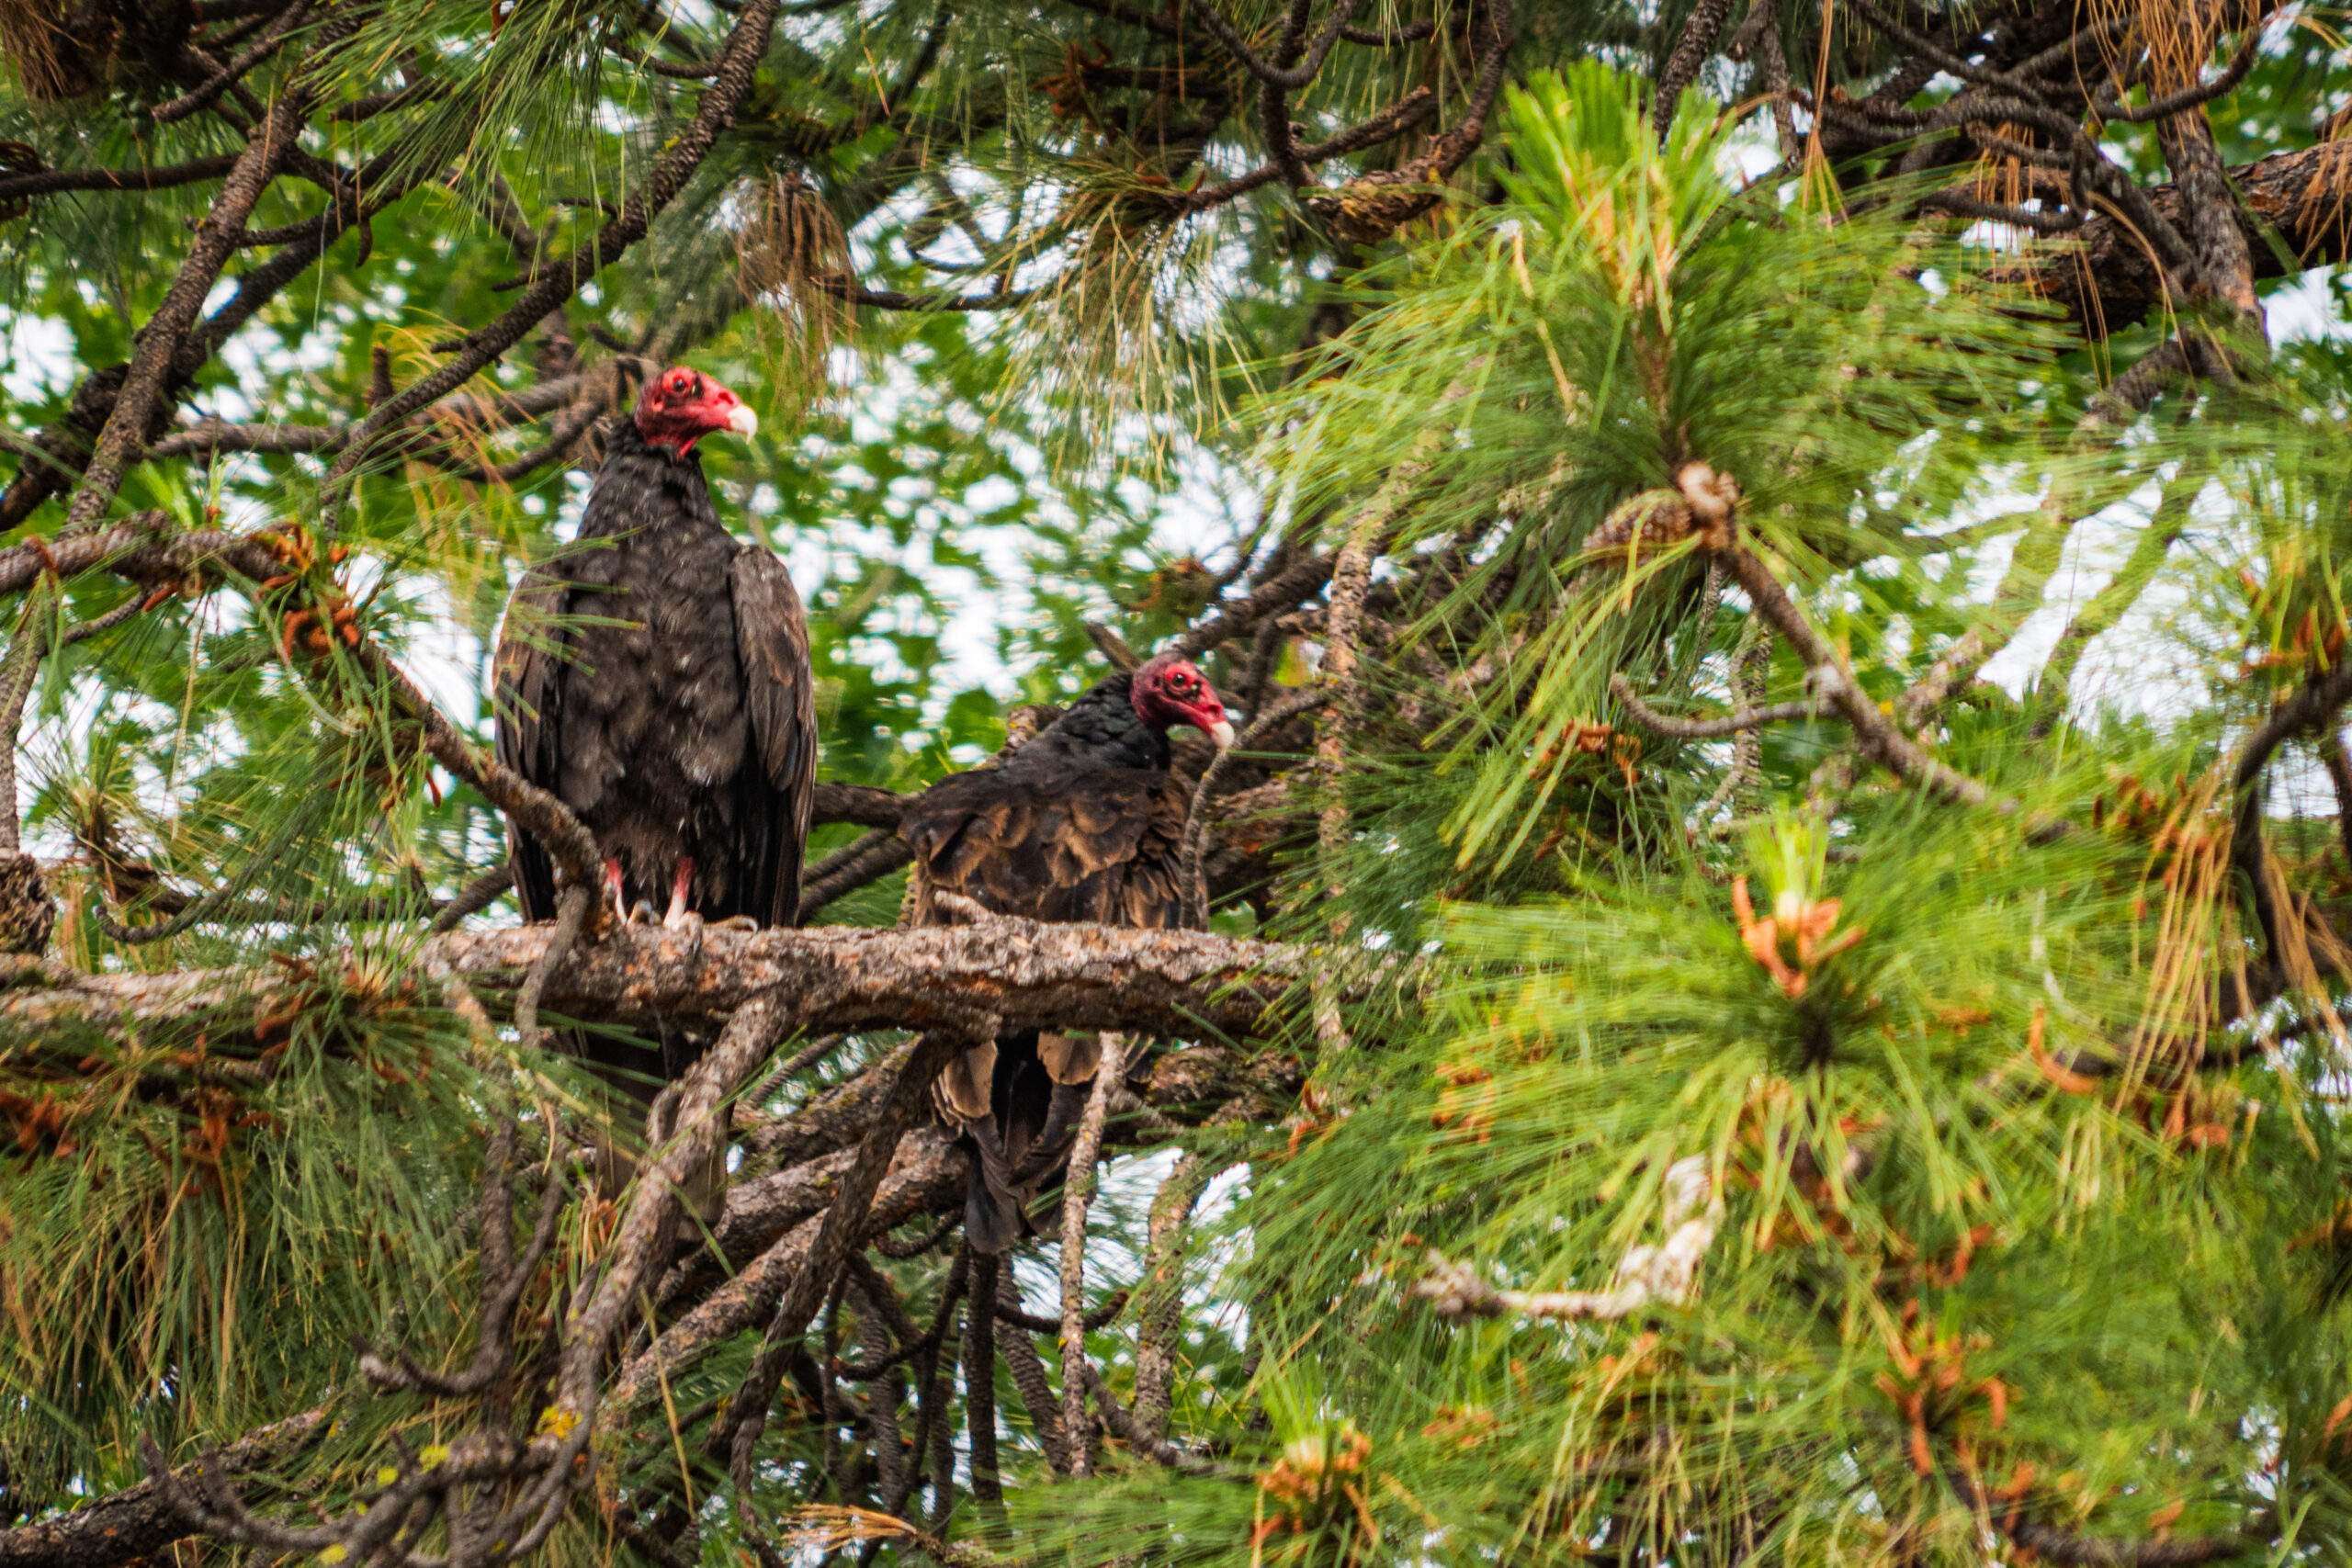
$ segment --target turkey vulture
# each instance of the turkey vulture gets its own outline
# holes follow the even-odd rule
[[[497,761],[564,801],[596,839],[604,856],[604,891],[624,921],[655,905],[673,926],[695,917],[788,926],[796,919],[817,750],[808,642],[803,608],[782,561],[765,547],[738,542],[720,523],[693,448],[712,432],[755,433],[757,418],[731,391],[690,368],[673,367],[646,386],[631,418],[615,427],[571,551],[528,572],[511,600],[494,667]],[[518,898],[526,919],[551,919],[557,905],[556,872],[543,848],[510,823],[509,841]],[[639,1078],[652,1064],[618,1041],[568,1042],[597,1065]],[[663,1032],[657,1077],[672,1080],[689,1066],[700,1042]]]
[[[1169,728],[1192,724],[1225,748],[1234,730],[1206,677],[1190,661],[1164,655],[1101,682],[1000,764],[950,776],[925,792],[907,810],[898,831],[914,852],[910,911],[914,925],[950,924],[962,899],[997,914],[1058,922],[1086,921],[1135,928],[1167,928],[1180,918],[1179,849],[1188,808],[1188,792],[1171,778]],[[1054,1145],[1080,1108],[1099,1055],[1093,1042],[1028,1031],[978,1047],[943,1073],[933,1095],[944,1119],[965,1134],[974,1158],[967,1204],[967,1238],[978,1252],[1001,1253],[1015,1241],[1023,1212],[1012,1177],[1029,1150]]]

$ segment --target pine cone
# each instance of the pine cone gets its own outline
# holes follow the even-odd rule
[[[0,859],[0,953],[37,955],[46,953],[58,913],[36,859],[22,853]]]
[[[1589,585],[1601,570],[1634,557],[1653,555],[1688,537],[1695,523],[1690,503],[1676,490],[1659,489],[1640,492],[1623,502],[1586,536],[1584,553],[1588,564],[1577,579],[1578,589]]]
[[[1384,243],[1401,228],[1432,210],[1442,197],[1440,192],[1421,187],[1426,176],[1412,169],[1398,171],[1375,171],[1354,179],[1334,192],[1306,197],[1304,203],[1310,213],[1340,237],[1366,246]]]

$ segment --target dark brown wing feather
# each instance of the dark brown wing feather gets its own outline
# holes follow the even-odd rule
[[[1185,805],[1167,774],[1142,769],[1095,769],[1060,787],[1045,786],[995,768],[950,776],[925,793],[902,822],[899,834],[916,852],[917,924],[936,923],[929,895],[935,888],[960,894],[998,913],[1055,922],[1086,921],[1136,928],[1168,927],[1177,917],[1175,864]]]
[[[913,853],[911,923],[921,926],[948,923],[933,894],[955,892],[997,913],[1052,922],[1091,922],[1148,930],[1176,924],[1179,850],[1190,797],[1189,781],[1160,770],[1057,761],[1041,751],[1022,767],[982,768],[942,780],[911,804],[898,830]],[[967,1244],[982,1253],[1003,1253],[1028,1229],[1023,1211],[1048,1173],[1020,1174],[1034,1148],[1057,1146],[1086,1100],[1095,1065],[1059,1035],[1048,1042],[1033,1030],[1002,1037],[970,1053],[933,1090],[942,1118],[967,1140],[972,1162],[965,1205]]]
[[[541,788],[554,788],[560,751],[560,674],[565,663],[561,619],[570,590],[564,581],[535,570],[527,573],[510,602],[495,658],[492,696],[497,762]],[[509,821],[508,840],[518,901],[526,922],[554,919],[557,903],[554,867],[542,846]]]
[[[811,821],[818,745],[809,645],[804,608],[781,560],[766,549],[748,546],[737,555],[730,577],[739,649],[756,766],[742,770],[741,788],[766,798],[746,801],[744,862],[739,885],[746,888],[742,904],[770,925],[791,925],[797,920],[804,851]]]

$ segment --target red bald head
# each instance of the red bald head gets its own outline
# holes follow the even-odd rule
[[[1190,724],[1208,734],[1220,749],[1232,745],[1235,732],[1216,694],[1195,664],[1172,655],[1162,655],[1145,663],[1133,673],[1131,703],[1136,714],[1147,723],[1159,728]]]
[[[633,417],[636,426],[647,441],[684,459],[701,437],[724,429],[749,435],[757,432],[757,417],[732,391],[687,367],[675,367],[647,383]]]

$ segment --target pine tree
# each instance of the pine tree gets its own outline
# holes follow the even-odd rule
[[[2278,330],[2334,293],[2346,244],[2342,39],[2310,8],[1617,6],[727,0],[715,8],[309,0],[145,6],[0,0],[0,252],[8,355],[1,815],[0,1566],[272,1562],[1012,1564],[2042,1561],[2137,1568],[2346,1558],[2352,1526],[2352,1184],[2344,1146],[2352,776],[2344,745],[2352,379],[2335,335]],[[568,536],[612,414],[681,358],[745,391],[768,434],[707,460],[729,522],[787,552],[810,593],[825,756],[801,931],[557,933],[514,921],[505,824],[560,844],[579,823],[487,756],[481,664],[510,586]],[[1235,750],[1181,757],[1193,925],[1161,932],[1006,921],[898,931],[910,795],[1023,739],[1112,665],[1162,646],[1199,657],[1242,716]],[[1028,1243],[1001,1259],[963,1245],[964,1154],[929,1114],[930,1080],[974,1039],[1024,1027],[1102,1032],[1107,1061]],[[686,1019],[717,1043],[654,1107],[635,1186],[613,1199],[592,1178],[606,1103],[549,1026],[642,1032]],[[724,1151],[725,1206],[706,1230],[673,1190]],[[975,682],[983,645],[1022,688]]]

